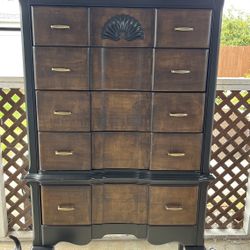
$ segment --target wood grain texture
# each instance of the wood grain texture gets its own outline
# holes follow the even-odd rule
[[[71,91],[36,91],[37,103],[37,107],[38,131],[73,131],[77,132],[90,130],[90,102],[89,93],[80,91],[79,92]],[[68,111],[73,113],[67,116],[55,115],[53,111]]]
[[[146,224],[147,220],[148,187],[145,185],[122,184],[107,184],[103,185],[93,185],[92,190],[93,195],[92,198],[92,224],[113,223],[123,223]]]
[[[204,103],[205,99],[205,95],[200,93],[155,93],[153,99],[154,97],[153,118],[153,131],[156,132],[201,132],[203,129]],[[176,113],[187,114],[187,117],[171,117],[169,113]]]
[[[39,140],[39,149],[40,169],[43,170],[89,170],[91,167],[91,137],[89,133],[54,133],[42,132],[38,134]],[[72,155],[62,156],[64,155],[56,155],[56,151],[63,152],[72,152]]]
[[[152,84],[152,57],[153,53],[152,49],[136,48],[94,48],[92,51],[93,63],[92,86],[93,90],[110,90],[108,89],[117,90],[151,90]]]
[[[157,47],[182,48],[209,48],[211,27],[212,11],[210,10],[206,10],[198,9],[194,10],[190,9],[159,9],[157,13],[158,13],[157,34]],[[185,32],[175,31],[175,27],[187,27],[195,29],[190,32]]]
[[[42,186],[41,189],[42,214],[42,224],[49,225],[87,225],[91,224],[91,190],[90,186]],[[75,208],[74,211],[58,211],[58,205],[68,206],[66,205],[71,206]]]
[[[152,47],[154,39],[154,33],[155,13],[154,9],[126,8],[91,8],[91,45],[94,45],[110,47]],[[129,15],[138,20],[145,33],[144,39],[138,39],[130,41],[126,41],[125,39],[120,39],[119,41],[115,41],[108,39],[102,39],[102,30],[105,24],[109,20],[114,16],[122,14]]]
[[[153,170],[199,170],[200,168],[201,155],[202,139],[202,134],[162,134],[164,133],[157,134],[153,134],[152,151],[152,161],[150,169]],[[186,155],[179,157],[175,157],[168,154],[173,153],[183,153]]]
[[[87,8],[77,7],[79,8],[69,7],[64,7],[32,6],[32,17],[33,39],[35,45],[73,46],[83,46],[88,45],[88,13]],[[50,26],[52,25],[66,25],[70,26],[70,29],[51,29]]]
[[[35,47],[33,50],[34,54],[35,80],[35,89],[48,89],[71,90],[85,90],[89,89],[88,76],[88,49],[84,48],[53,47]],[[70,72],[57,72],[52,70],[52,68],[65,68],[70,70]]]
[[[92,92],[92,130],[95,131],[150,131],[151,107],[151,93],[127,92]]]
[[[156,49],[155,70],[155,75],[154,90],[159,91],[181,91],[179,92],[188,91],[205,91],[206,87],[207,70],[208,58],[208,50],[194,49],[196,50],[174,49]],[[191,72],[187,74],[178,74],[171,72],[173,70],[187,70]]]
[[[198,191],[198,187],[181,187],[159,186],[149,186],[149,219],[148,223],[151,225],[193,225],[196,223],[197,211]],[[165,208],[166,205],[170,207],[173,206],[179,206],[183,208],[183,210],[177,211],[170,211]]]
[[[148,169],[150,162],[150,146],[151,140],[150,133],[123,132],[108,132],[104,133],[92,133],[92,144],[93,166],[94,169],[111,168],[127,168]]]

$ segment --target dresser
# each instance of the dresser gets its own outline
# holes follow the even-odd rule
[[[20,0],[22,12],[22,32],[25,69],[30,167],[26,180],[31,186],[34,236],[33,250],[51,250],[60,240],[80,245],[88,244],[92,239],[99,239],[108,234],[130,234],[158,245],[174,241],[179,242],[179,250],[204,250],[204,228],[207,186],[211,178],[209,171],[210,148],[216,80],[220,25],[223,0],[34,0]]]

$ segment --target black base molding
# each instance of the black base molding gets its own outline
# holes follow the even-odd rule
[[[32,246],[31,250],[54,250],[54,247],[46,246]]]

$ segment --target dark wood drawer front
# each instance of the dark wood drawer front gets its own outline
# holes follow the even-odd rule
[[[146,224],[147,220],[148,187],[144,185],[124,184],[107,184],[103,185],[94,185],[92,188],[92,224],[113,223],[125,223]]]
[[[42,223],[46,225],[87,225],[91,224],[91,188],[88,186],[45,186],[41,187],[42,211]]]
[[[39,146],[40,170],[87,170],[91,168],[91,141],[89,133],[59,133],[43,132],[39,134]]]
[[[95,131],[149,131],[150,129],[151,100],[151,94],[149,93],[113,92],[92,92],[92,130]]]
[[[94,45],[116,47],[148,47],[153,46],[154,34],[154,26],[155,12],[153,9],[123,8],[91,8],[91,44]]]
[[[60,89],[65,90],[85,90],[89,89],[88,82],[88,49],[84,48],[74,48],[60,47],[56,48],[48,47],[35,47],[34,50],[35,79],[36,89]]]
[[[155,70],[155,77],[154,90],[159,91],[182,91],[180,92],[189,91],[205,91],[206,85],[207,68],[208,58],[208,50],[199,50],[163,49],[156,49]]]
[[[156,132],[201,132],[203,128],[203,121],[204,107],[205,95],[200,93],[154,93],[153,124],[153,131]]]
[[[33,40],[35,45],[41,45],[80,46],[88,45],[88,12],[87,8],[77,7],[79,8],[69,7],[56,7],[36,6],[32,8],[32,14],[33,36]]]
[[[161,134],[163,133],[157,134],[155,133],[153,136],[152,157],[151,170],[199,170],[200,168],[201,151],[202,143],[202,134]]]
[[[152,49],[136,48],[94,48],[92,54],[93,52],[93,71],[92,80],[93,86],[91,87],[95,90],[110,90],[108,89],[117,90],[121,89],[124,90],[151,90],[152,82],[152,56],[153,52]]]
[[[184,10],[176,9],[159,9],[158,11],[157,38],[157,47],[180,48],[209,48],[211,26],[212,12],[211,10],[194,10],[188,9]]]
[[[37,91],[37,101],[38,123],[38,130],[41,131],[90,131],[90,118],[89,101],[90,103],[89,93],[85,92],[78,92],[56,91]]]
[[[123,132],[108,132],[104,133],[93,133],[92,137],[93,147],[93,168],[97,169],[108,168],[127,168],[148,169],[150,162],[150,141],[151,143],[150,133]]]
[[[149,186],[149,225],[193,225],[196,223],[197,211],[198,191],[198,187],[183,187]]]

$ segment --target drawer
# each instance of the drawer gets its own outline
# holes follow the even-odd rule
[[[91,8],[91,45],[105,46],[109,47],[152,47],[154,39],[154,27],[155,13],[154,9],[125,8]]]
[[[127,184],[107,184],[103,185],[93,185],[92,190],[92,224],[113,223],[122,223],[147,224],[147,210],[148,194],[148,190],[147,186],[143,185]]]
[[[92,88],[95,90],[138,90],[151,90],[152,84],[152,57],[153,53],[152,49],[138,48],[95,48],[92,50],[93,56],[93,63]]]
[[[51,45],[58,46],[56,45],[65,46],[83,46],[88,45],[88,12],[87,8],[77,7],[78,8],[70,7],[58,7],[36,6],[32,6],[32,19],[33,37],[33,41],[34,45]]]
[[[63,91],[36,91],[37,102],[38,124],[38,130],[41,131],[90,131],[90,111],[89,104],[90,100],[89,93],[85,92]]]
[[[39,136],[39,149],[40,169],[43,170],[89,170],[91,167],[91,138],[89,133],[60,133],[42,132],[38,134]]]
[[[156,49],[155,70],[155,75],[154,90],[159,91],[182,91],[180,92],[189,91],[205,91],[206,85],[207,70],[208,58],[208,50],[203,50],[199,49],[195,50],[175,49]]]
[[[152,157],[151,170],[199,170],[200,168],[201,155],[202,141],[202,134],[165,134],[160,133],[160,134],[153,134],[152,151]]]
[[[134,169],[132,168],[141,169],[148,169],[150,162],[150,148],[151,138],[150,133],[126,132],[108,132],[104,133],[92,133],[92,140],[93,168],[97,169],[108,168],[127,168]]]
[[[210,41],[211,22],[212,16],[212,10],[196,9],[197,10],[187,9],[158,9],[157,38],[157,47],[182,48],[208,48]]]
[[[153,131],[156,132],[201,132],[203,129],[203,122],[204,108],[205,94],[197,93],[154,93],[153,122]]]
[[[41,186],[41,196],[42,218],[42,224],[49,225],[87,225],[91,224],[91,188],[88,186]]]
[[[186,186],[179,187],[161,186],[149,186],[149,225],[192,225],[196,224],[197,211],[198,191],[198,187]]]
[[[51,47],[35,47],[34,50],[35,79],[35,85],[36,89],[42,89],[81,90],[85,90],[89,89],[88,78],[88,49],[84,48],[75,48],[59,47],[55,48]]]
[[[150,131],[151,107],[151,93],[127,92],[92,92],[92,130],[95,131]]]

